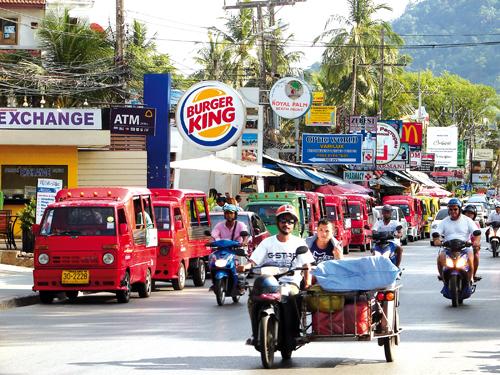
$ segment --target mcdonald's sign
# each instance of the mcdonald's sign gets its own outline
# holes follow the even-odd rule
[[[422,146],[422,123],[416,122],[408,122],[404,123],[403,122],[401,142],[407,143],[411,146]]]

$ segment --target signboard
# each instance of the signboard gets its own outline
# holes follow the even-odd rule
[[[457,167],[458,132],[458,128],[455,126],[450,126],[448,127],[431,127],[427,128],[427,152],[435,154],[435,166],[453,167]]]
[[[421,166],[419,170],[425,172],[431,172],[434,170],[435,166],[435,155],[430,153],[422,153],[422,159]]]
[[[0,108],[0,129],[18,129],[41,130],[57,129],[60,130],[102,130],[101,110],[94,108],[73,108],[69,109],[65,108],[57,109],[33,108]]]
[[[460,167],[464,167],[465,165],[466,154],[465,143],[463,140],[459,140],[457,146],[457,166]]]
[[[380,122],[377,125],[377,129],[376,150],[377,148],[376,157],[376,161],[377,165],[381,165],[386,164],[392,161],[399,155],[401,147],[401,143],[399,133],[393,126]]]
[[[492,179],[491,178],[491,174],[487,173],[473,173],[472,176],[472,182],[473,184],[482,185],[487,185],[491,184]]]
[[[358,134],[349,135],[341,134],[314,134],[304,133],[302,137],[302,163],[307,164],[361,164],[361,156],[362,135]]]
[[[361,181],[369,181],[373,178],[374,178],[378,177],[372,172],[364,171],[344,171],[343,178],[346,181],[352,182]]]
[[[403,123],[402,128],[402,132],[401,141],[407,143],[411,146],[422,146],[422,123],[418,122],[406,122],[408,123]]]
[[[384,164],[377,164],[376,168],[378,169],[376,170],[386,171],[390,171],[395,170],[402,171],[407,169],[407,163],[404,161],[391,161],[390,163]]]
[[[401,120],[385,119],[387,120],[379,120],[379,122],[392,126],[398,133],[401,139],[403,121]]]
[[[449,177],[454,176],[454,172],[452,171],[435,171],[429,174],[433,177]]]
[[[110,108],[110,132],[112,133],[127,134],[144,135],[155,136],[156,108],[132,108],[128,107],[126,108]]]
[[[320,91],[316,91],[312,93],[312,104],[315,106],[320,106],[324,104],[324,92]]]
[[[422,152],[420,147],[410,147],[410,169],[413,170],[417,170],[421,167],[422,159]]]
[[[45,208],[51,203],[55,202],[55,198],[58,191],[62,189],[63,185],[63,181],[58,179],[49,179],[41,178],[43,179],[38,179],[36,191],[36,223],[40,224]]]
[[[295,119],[301,117],[308,111],[311,106],[312,100],[312,94],[308,85],[300,79],[292,77],[286,77],[277,81],[270,90],[269,99],[272,110],[280,117],[288,119]]]
[[[476,161],[493,161],[494,157],[494,154],[493,149],[473,149],[473,160]]]
[[[360,132],[364,131],[371,132],[376,132],[377,128],[378,116],[365,117],[367,116],[349,116],[349,132]]]
[[[238,92],[225,84],[215,81],[204,81],[191,86],[182,97],[177,105],[176,116],[177,127],[182,137],[190,144],[200,149],[211,151],[223,150],[231,146],[239,139],[246,124],[246,107]]]
[[[441,185],[446,185],[448,182],[448,178],[446,177],[432,177],[432,180],[437,183]]]
[[[305,116],[305,124],[311,126],[332,126],[332,127],[336,125],[336,106],[312,106]]]

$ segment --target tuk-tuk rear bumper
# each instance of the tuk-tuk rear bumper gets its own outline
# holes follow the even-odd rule
[[[33,291],[110,291],[126,290],[126,286],[121,285],[125,275],[125,268],[121,269],[88,269],[89,273],[89,282],[85,284],[62,284],[62,275],[63,269],[35,269],[33,272],[34,285],[32,286]],[[68,267],[67,270],[71,270],[75,268]]]

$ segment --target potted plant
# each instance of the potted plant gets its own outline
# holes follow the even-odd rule
[[[32,226],[35,222],[36,206],[36,202],[35,198],[31,198],[30,202],[27,205],[26,203],[24,208],[18,212],[18,218],[22,232],[22,250],[25,252],[33,252],[34,248],[34,235],[32,231]]]

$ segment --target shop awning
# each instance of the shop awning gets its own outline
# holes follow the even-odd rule
[[[410,171],[409,174],[425,186],[428,187],[437,188],[441,188],[441,185],[438,184],[430,179],[426,173],[417,171]]]
[[[412,183],[419,182],[412,178],[401,171],[388,171],[388,172],[397,177],[404,180],[409,182]]]
[[[405,187],[392,179],[386,176],[383,176],[378,179],[371,180],[370,183],[371,186],[379,184],[379,185],[387,187],[399,188],[404,189]]]
[[[334,185],[327,185],[318,187],[315,191],[320,193],[333,195],[344,194],[373,194],[372,190],[359,185],[349,183],[345,183],[345,184],[333,186]]]
[[[342,178],[338,177],[328,173],[320,171],[316,171],[316,173],[324,178],[325,178],[330,182],[337,185],[342,185],[346,183]]]
[[[287,165],[280,163],[276,163],[283,171],[292,176],[296,178],[304,180],[309,181],[316,185],[323,185],[329,182],[325,179],[314,175],[309,170],[307,174],[303,168]]]

